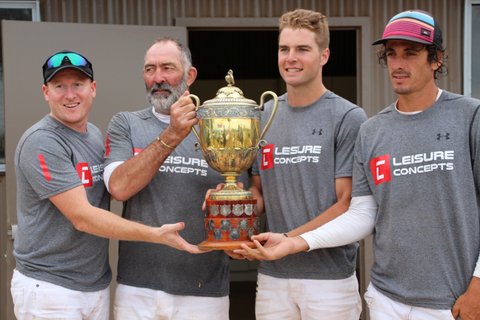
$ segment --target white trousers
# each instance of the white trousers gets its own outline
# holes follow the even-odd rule
[[[280,319],[299,320],[327,319],[342,320],[358,320],[361,312],[361,298],[358,289],[358,282],[355,275],[345,279],[335,280],[286,279],[278,278],[262,274],[258,274],[257,291],[255,312],[257,320],[276,320]]]
[[[118,284],[115,295],[114,306],[114,314],[115,320],[217,320],[229,320],[229,297],[208,297],[190,296],[174,295],[161,291]]]
[[[14,305],[14,312],[17,320],[109,320],[109,315],[110,297],[109,288],[95,292],[83,292],[69,289],[47,282],[34,279],[26,276],[14,269],[11,285],[11,292]]]
[[[441,310],[418,307],[407,305],[393,300],[381,293],[370,283],[364,297],[369,309],[370,319],[373,320],[455,320],[450,310]]]

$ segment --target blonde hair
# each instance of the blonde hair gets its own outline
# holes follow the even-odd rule
[[[329,29],[328,22],[326,16],[319,12],[309,10],[301,9],[296,9],[296,10],[287,12],[282,15],[279,19],[279,34],[286,28],[297,29],[307,29],[315,33],[316,37],[316,41],[320,49],[328,48],[329,44]]]

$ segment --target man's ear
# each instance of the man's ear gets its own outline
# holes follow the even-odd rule
[[[195,81],[197,74],[197,70],[194,66],[190,67],[189,72],[188,70],[187,85],[190,86]]]

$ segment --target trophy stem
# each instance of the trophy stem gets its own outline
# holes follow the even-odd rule
[[[235,172],[227,172],[222,174],[225,178],[225,186],[221,189],[227,191],[229,190],[236,191],[242,191],[242,189],[238,186],[237,185],[237,177],[239,174]]]
[[[236,181],[236,179],[239,174],[237,173],[232,173],[229,172],[222,174],[224,176],[227,183],[235,183]]]
[[[253,199],[252,192],[244,190],[237,185],[237,180],[236,178],[239,174],[235,172],[226,172],[221,174],[225,177],[225,184],[223,188],[219,191],[213,192],[209,195],[212,200],[234,200],[232,201],[242,200]]]

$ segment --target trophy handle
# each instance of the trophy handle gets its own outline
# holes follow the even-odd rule
[[[274,116],[277,110],[278,102],[278,98],[277,96],[274,92],[270,91],[266,91],[261,95],[259,108],[263,111],[264,103],[264,99],[266,95],[270,95],[273,97],[274,103],[273,109],[271,114],[265,126],[260,135],[259,140],[261,142],[264,136],[270,126]]]
[[[190,97],[194,102],[196,106],[196,110],[194,111],[197,111],[200,105],[200,101],[199,97],[193,94],[189,94],[188,97]],[[194,126],[192,126],[192,130],[195,135],[196,136],[199,143],[200,143],[200,137],[197,131]]]

